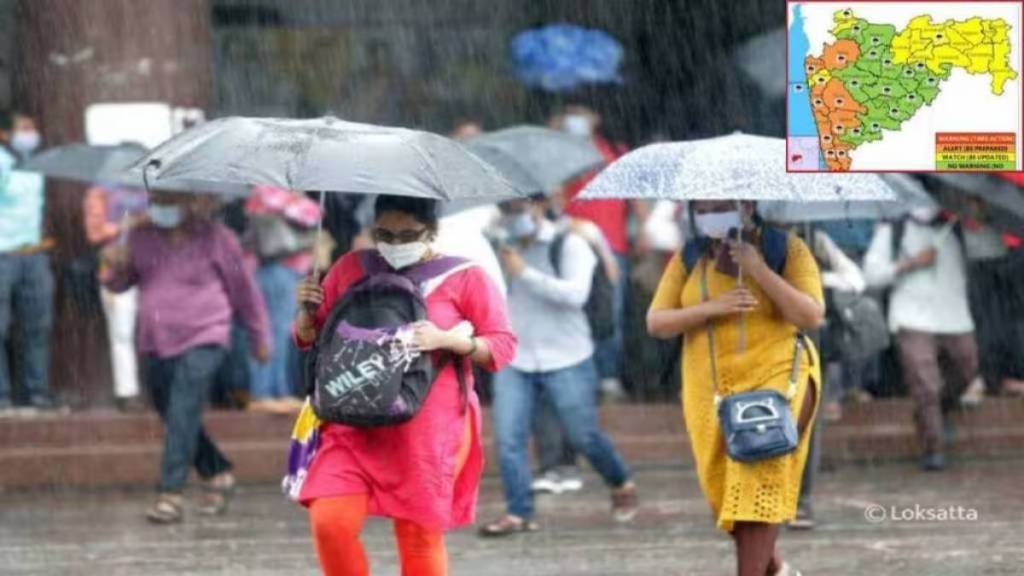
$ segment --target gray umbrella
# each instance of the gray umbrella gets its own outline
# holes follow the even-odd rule
[[[538,126],[521,125],[483,134],[470,140],[469,144],[473,149],[488,148],[499,151],[516,160],[521,167],[546,191],[553,189],[605,163],[605,159],[590,140],[561,131]]]
[[[31,158],[24,166],[25,170],[39,173],[51,178],[70,180],[79,182],[143,188],[145,184],[140,174],[126,171],[129,167],[145,155],[147,150],[144,146],[134,143],[124,143],[117,145],[92,145],[81,143],[73,143],[50,148]],[[216,194],[231,197],[246,196],[249,187],[234,184],[192,182],[184,180],[167,180],[153,186],[154,190],[169,191],[186,191]]]
[[[1019,235],[1024,233],[1024,191],[1015,183],[991,174],[975,173],[934,173],[925,177],[940,203],[949,209],[969,217],[978,219],[1004,232]]]
[[[304,120],[264,118],[229,117],[208,122],[175,136],[138,161],[130,171],[157,185],[165,181],[187,181],[191,183],[272,185],[291,190],[319,190],[321,210],[324,206],[324,191],[372,195],[381,194],[429,198],[445,201],[495,201],[521,196],[525,193],[509,182],[493,167],[453,140],[429,132],[349,122],[331,117]]]
[[[23,169],[40,173],[48,177],[71,180],[88,183],[113,183],[123,176],[123,170],[143,156],[148,149],[138,144],[128,143],[117,145],[90,145],[82,143],[74,143],[50,148],[34,156],[25,163]]]
[[[918,180],[906,174],[879,174],[879,176],[896,194],[897,198],[892,200],[861,200],[816,202],[810,203],[786,201],[766,201],[758,204],[758,211],[767,221],[786,224],[804,222],[816,222],[842,220],[888,220],[897,219],[917,207],[932,206],[936,204]]]
[[[178,135],[152,151],[131,168],[134,173],[146,173],[151,184],[179,180],[197,183],[266,184],[294,190],[320,190],[367,194],[386,194],[440,199],[514,197],[522,194],[492,167],[452,140],[429,132],[348,122],[332,117],[308,120],[229,117],[208,122]]]

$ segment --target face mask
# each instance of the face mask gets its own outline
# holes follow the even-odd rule
[[[537,228],[536,223],[532,215],[528,212],[524,212],[507,218],[503,226],[507,232],[509,237],[514,240],[521,240],[533,236]]]
[[[11,138],[10,144],[12,148],[23,155],[28,154],[34,151],[39,147],[41,140],[40,133],[33,131],[18,131],[13,134]]]
[[[912,209],[909,213],[911,218],[920,223],[928,224],[934,221],[938,216],[940,212],[939,208],[931,206],[926,207],[920,207]]]
[[[184,214],[180,206],[152,204],[148,207],[147,212],[152,223],[160,228],[171,229],[179,226],[182,222],[184,218]]]
[[[587,116],[575,114],[565,116],[563,120],[563,127],[564,131],[577,136],[584,137],[590,137],[592,134],[592,128],[590,120]]]
[[[695,224],[698,231],[703,235],[713,239],[723,239],[727,237],[731,230],[740,230],[742,227],[742,221],[738,211],[730,211],[728,212],[723,212],[700,214],[695,214]]]
[[[377,243],[376,247],[379,253],[395,271],[412,265],[422,260],[430,248],[427,243],[420,241],[410,243],[394,245],[385,243]]]

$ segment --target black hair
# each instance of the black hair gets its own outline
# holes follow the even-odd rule
[[[438,218],[437,201],[433,199],[387,195],[379,195],[376,199],[374,206],[375,218],[387,212],[398,212],[410,215],[433,232],[438,231]]]

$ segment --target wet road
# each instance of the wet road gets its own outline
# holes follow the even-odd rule
[[[946,474],[923,474],[907,463],[870,468],[852,467],[821,475],[816,506],[821,525],[812,532],[784,532],[782,548],[787,558],[807,574],[1011,575],[1024,573],[1024,549],[1019,532],[1024,523],[1024,459],[1006,462],[978,461],[958,463]],[[0,495],[0,575],[80,575],[85,576],[198,574],[294,575],[317,573],[303,511],[281,498],[272,486],[243,488],[230,514],[216,519],[190,517],[184,524],[172,527],[147,526],[141,514],[150,497],[149,493],[25,494]],[[607,517],[607,494],[590,475],[583,493],[543,499],[539,503],[543,532],[500,541],[479,540],[470,530],[449,536],[452,573],[478,576],[683,575],[731,574],[731,541],[714,530],[692,469],[646,469],[638,472],[643,509],[633,526],[614,526]],[[398,574],[389,524],[371,520],[365,536],[374,574]],[[488,477],[482,499],[481,518],[495,518],[501,509],[498,480]]]

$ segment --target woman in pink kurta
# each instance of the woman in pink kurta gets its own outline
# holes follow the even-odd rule
[[[301,490],[300,501],[310,509],[311,523],[321,563],[326,574],[368,575],[367,561],[357,537],[366,514],[394,518],[404,574],[426,575],[446,574],[447,561],[443,541],[443,532],[473,523],[479,482],[484,467],[479,400],[468,377],[468,401],[464,403],[452,365],[441,370],[418,414],[406,424],[374,428],[357,428],[336,424],[323,424],[320,446]],[[416,343],[424,350],[447,350],[467,356],[487,370],[497,371],[514,357],[516,340],[509,326],[502,297],[481,268],[469,265],[442,278],[426,299],[428,321],[417,328]],[[373,233],[379,252],[395,270],[437,256],[429,247],[438,227],[433,201],[383,196],[378,198]],[[346,290],[365,275],[358,252],[342,257],[329,271],[321,286],[308,282],[298,289],[301,302],[319,304],[316,315],[301,313],[295,325],[298,345],[308,347],[333,306]],[[472,326],[472,337],[465,329],[465,322]]]

